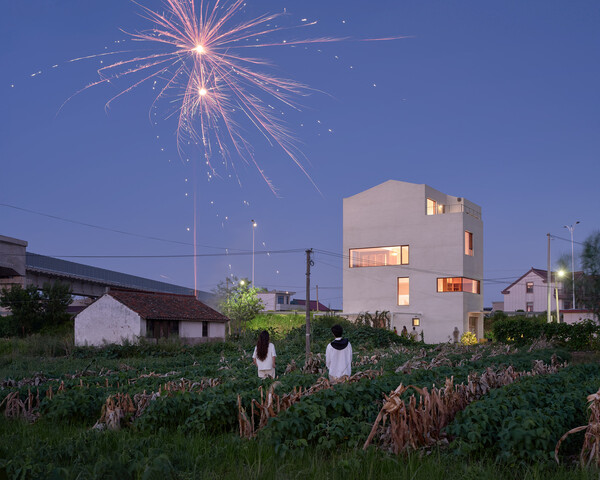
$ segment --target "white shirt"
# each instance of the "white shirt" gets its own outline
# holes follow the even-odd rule
[[[335,377],[337,378],[346,375],[351,376],[352,348],[350,342],[343,350],[337,350],[329,343],[326,349],[326,365],[329,371],[330,377]],[[336,340],[340,340],[341,338],[336,338]]]
[[[257,356],[257,350],[256,346],[252,358],[256,360],[258,370],[269,370],[273,368],[273,357],[276,357],[276,352],[273,343],[269,343],[267,355],[264,360],[260,360]]]

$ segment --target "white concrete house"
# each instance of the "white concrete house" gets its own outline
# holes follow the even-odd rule
[[[290,304],[290,297],[297,292],[273,290],[264,292],[257,293],[257,297],[261,300],[264,306],[263,311],[285,311],[292,310],[296,307]]]
[[[453,331],[457,327],[460,334],[471,330],[479,338],[483,338],[483,226],[480,207],[464,198],[447,195],[426,185],[391,180],[343,200],[343,248],[348,260],[343,272],[343,313],[349,316],[362,312],[391,311],[391,324],[400,332],[405,325],[410,333],[414,327],[427,343],[445,342],[453,339]]]
[[[224,340],[228,318],[199,301],[193,296],[162,293],[111,290],[99,298],[75,316],[75,344],[97,346],[107,343],[121,344],[125,340],[136,342],[141,337],[153,339],[177,337],[188,343],[198,343],[217,340]]]

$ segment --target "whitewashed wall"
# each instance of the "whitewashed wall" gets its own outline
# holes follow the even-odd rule
[[[275,311],[276,309],[276,294],[272,293],[258,293],[257,296],[263,303],[264,304],[263,311]]]
[[[520,310],[526,311],[527,302],[533,302],[533,312],[543,312],[547,310],[547,285],[541,277],[534,272],[530,272],[510,288],[510,294],[504,294],[504,311],[508,312],[512,312]],[[552,288],[551,309],[553,312],[556,308],[556,304],[554,288]],[[533,293],[526,293],[526,285],[529,281],[534,283]],[[559,306],[562,311],[563,308],[563,300],[559,300]],[[559,292],[563,285],[559,282]]]
[[[104,295],[76,316],[74,322],[74,331],[75,345],[101,346],[105,343],[114,343],[121,344],[124,338],[134,343],[141,336],[145,335],[145,328],[142,332],[142,322],[145,324],[138,314],[108,295]]]
[[[183,321],[180,323],[179,336],[183,339],[195,339],[202,338],[202,322]],[[209,322],[208,325],[208,338],[225,338],[225,323]]]

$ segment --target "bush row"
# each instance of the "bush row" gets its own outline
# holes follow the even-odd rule
[[[543,336],[556,342],[572,350],[582,350],[595,349],[598,345],[597,338],[600,333],[600,326],[591,320],[586,320],[575,324],[557,323],[547,323],[543,318],[510,317],[498,320],[493,325],[493,332],[497,341],[519,345],[529,344]]]
[[[447,427],[447,432],[455,438],[454,449],[460,455],[492,455],[499,461],[506,463],[515,463],[521,460],[545,463],[552,462],[556,443],[565,432],[576,426],[587,424],[586,399],[587,395],[596,392],[600,383],[600,365],[595,364],[569,366],[556,374],[525,378],[518,382],[493,391],[479,401],[470,405],[456,416],[455,420]],[[562,453],[573,450],[574,436],[563,447]]]

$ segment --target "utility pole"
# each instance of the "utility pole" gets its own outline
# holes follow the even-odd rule
[[[575,286],[574,275],[575,271],[574,262],[574,227],[581,222],[578,221],[568,227],[567,225],[563,226],[569,230],[571,237],[571,245],[572,263],[571,268],[572,266],[571,274],[572,272],[572,309],[574,310],[576,309],[575,302]]]
[[[316,285],[316,311],[319,312],[319,298],[318,285]]]
[[[306,252],[306,340],[305,357],[306,355],[305,363],[307,363],[310,355],[310,346],[311,342],[310,325],[310,276],[311,272],[310,270],[314,263],[311,259],[312,249],[307,249]]]
[[[547,323],[551,323],[552,319],[551,318],[551,294],[552,296],[551,287],[551,259],[550,246],[551,236],[549,232],[547,235],[547,244],[548,242],[547,249]]]

